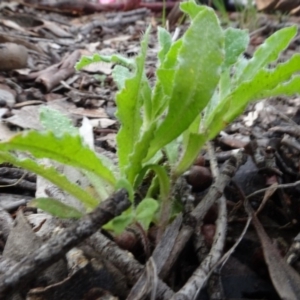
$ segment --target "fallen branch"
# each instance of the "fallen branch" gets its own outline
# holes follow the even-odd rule
[[[201,223],[204,217],[210,208],[223,194],[224,188],[228,184],[238,168],[245,162],[245,156],[242,152],[238,152],[236,156],[232,156],[229,160],[225,162],[222,170],[219,177],[216,181],[211,187],[209,191],[204,198],[196,207],[191,213],[186,215],[184,219],[184,224],[182,227],[174,245],[173,251],[171,252],[169,257],[160,273],[161,279],[165,278],[174,264],[178,257],[181,252],[192,235],[194,231],[195,226]]]
[[[118,191],[101,204],[92,212],[88,214],[58,235],[53,237],[44,245],[38,250],[23,258],[19,263],[8,269],[4,275],[0,277],[0,298],[3,299],[12,291],[21,288],[31,280],[36,277],[39,273],[60,259],[72,248],[94,233],[103,225],[116,216],[120,214],[130,206],[130,202],[126,191],[122,189]]]

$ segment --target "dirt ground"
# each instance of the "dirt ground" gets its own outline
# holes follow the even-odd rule
[[[286,299],[300,299],[299,231],[300,227],[300,159],[300,114],[298,97],[279,97],[250,104],[245,113],[223,131],[211,144],[221,175],[213,184],[204,185],[205,180],[192,182],[192,194],[197,205],[208,200],[211,205],[200,226],[194,226],[191,219],[178,215],[158,242],[155,225],[146,233],[137,225],[127,229],[121,236],[115,237],[108,232],[86,233],[79,237],[79,222],[60,220],[26,205],[28,201],[45,190],[45,186],[31,173],[6,163],[0,164],[0,299],[60,299],[65,300],[86,299],[202,299],[281,299],[277,290],[286,289]],[[151,23],[152,29],[146,66],[148,78],[154,77],[158,48],[156,36],[157,28],[163,21],[161,6],[149,5],[131,10],[127,7],[112,7],[103,12],[103,7],[76,1],[61,5],[53,1],[50,6],[34,3],[21,3],[17,1],[1,1],[0,9],[0,140],[8,139],[17,132],[30,129],[42,130],[38,110],[45,105],[58,110],[68,116],[76,126],[80,126],[85,116],[91,121],[96,148],[114,157],[116,150],[115,139],[119,126],[115,116],[115,97],[117,88],[112,79],[113,63],[95,63],[78,72],[73,67],[82,55],[121,53],[131,58],[139,53],[141,35]],[[242,11],[219,15],[223,25],[249,29],[250,44],[245,56],[250,58],[258,45],[278,29],[295,24],[299,27],[300,17],[280,13],[268,14]],[[222,251],[222,261],[212,268],[208,259],[216,231],[218,211],[217,201],[220,197],[226,199],[227,214],[225,247]],[[175,296],[194,275],[200,264],[203,269],[195,275],[206,279],[193,298]],[[170,33],[180,36],[187,27],[177,10],[173,9],[168,21]],[[279,60],[283,61],[299,51],[300,37],[299,33]],[[211,158],[206,147],[201,154],[202,168],[210,169]],[[257,212],[252,221],[248,214],[251,208]],[[238,149],[243,149],[243,157],[235,157]],[[175,3],[167,2],[168,12]],[[193,166],[191,172],[198,168]]]

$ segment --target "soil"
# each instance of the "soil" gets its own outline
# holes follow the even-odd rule
[[[273,299],[300,299],[299,231],[300,227],[299,177],[300,101],[299,97],[278,97],[250,104],[244,114],[222,132],[199,155],[199,159],[191,169],[186,181],[183,177],[183,199],[194,199],[194,203],[185,203],[184,214],[177,216],[164,233],[154,225],[147,232],[137,223],[118,236],[98,229],[107,216],[105,212],[118,213],[103,204],[93,215],[79,221],[57,219],[26,204],[34,197],[44,195],[49,186],[35,175],[6,163],[0,164],[0,251],[1,299],[148,299]],[[8,139],[19,131],[31,129],[42,130],[39,118],[40,106],[55,108],[70,118],[75,126],[80,127],[85,116],[93,125],[94,143],[96,150],[114,158],[116,151],[115,139],[119,126],[114,114],[116,110],[115,99],[117,88],[112,79],[113,65],[108,63],[93,64],[82,71],[75,71],[74,66],[82,55],[91,55],[97,51],[103,54],[121,53],[131,58],[139,53],[141,35],[151,23],[152,28],[146,67],[149,78],[154,76],[158,47],[156,37],[157,26],[161,24],[161,13],[144,7],[138,9],[89,13],[96,8],[81,2],[60,6],[53,3],[50,8],[40,4],[5,1],[0,3],[0,140]],[[280,28],[300,23],[299,17],[282,14],[264,14],[253,11],[250,15],[243,12],[228,12],[227,16],[219,14],[223,24],[249,29],[251,40],[245,56],[250,58],[257,47],[269,36]],[[187,22],[179,25],[180,13],[174,9],[169,20],[170,32],[180,29],[179,36],[188,27]],[[280,57],[280,63],[299,51],[300,33]],[[126,209],[129,201],[121,194],[114,195],[111,200]],[[224,247],[210,251],[224,234]],[[213,180],[213,161],[220,171],[218,178]],[[180,295],[180,291],[191,288],[194,283],[195,292]],[[220,211],[222,200],[226,217],[223,221]],[[219,251],[221,255],[216,263],[213,258]],[[243,153],[236,157],[237,149],[243,149]],[[59,195],[60,191],[52,190],[52,194]],[[200,285],[196,278],[204,278]],[[61,234],[64,229],[64,241]]]

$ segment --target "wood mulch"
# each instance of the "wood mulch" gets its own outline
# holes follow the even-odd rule
[[[176,217],[158,241],[155,225],[146,234],[139,225],[133,226],[117,237],[98,228],[130,205],[126,192],[122,190],[114,194],[90,214],[77,221],[57,219],[26,205],[37,194],[43,194],[47,188],[35,175],[5,163],[0,164],[0,299],[132,299],[242,299],[280,299],[278,288],[286,289],[286,282],[290,283],[286,299],[300,299],[299,283],[300,177],[300,114],[298,97],[280,97],[251,104],[242,116],[222,132],[200,155],[201,165],[193,166],[188,179],[192,187],[183,179],[182,199],[194,199],[193,203],[185,203],[185,213]],[[131,58],[139,53],[141,35],[151,23],[152,30],[146,67],[149,77],[154,75],[157,53],[156,28],[160,23],[160,14],[145,7],[124,11],[87,13],[68,6],[49,10],[39,5],[27,5],[12,1],[2,1],[0,5],[0,141],[9,138],[19,131],[31,129],[43,129],[39,119],[39,108],[45,105],[60,111],[70,118],[75,126],[80,126],[84,117],[88,118],[93,127],[95,145],[98,150],[113,157],[115,152],[115,139],[119,125],[114,115],[116,86],[112,80],[113,64],[103,63],[94,64],[77,73],[73,67],[82,55],[121,53]],[[247,16],[242,13],[233,12],[228,14],[231,25],[249,29],[251,40],[245,57],[251,57],[257,46],[278,29],[295,24],[299,27],[300,17],[293,16],[255,13]],[[283,61],[299,51],[300,39],[299,33],[279,60]],[[201,172],[210,172],[214,165],[221,172],[216,180],[208,179],[206,183]],[[180,28],[180,34],[187,28],[186,24],[175,27],[173,18],[170,29],[173,35]],[[216,250],[217,235],[225,237],[224,248]],[[214,258],[220,250],[222,259],[214,263]]]

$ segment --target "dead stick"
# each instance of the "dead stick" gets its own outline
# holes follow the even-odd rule
[[[0,277],[0,298],[3,299],[14,289],[19,289],[35,277],[42,271],[60,259],[72,248],[97,231],[100,227],[125,210],[131,205],[126,191],[122,189],[118,191],[101,204],[92,212],[86,215],[81,219],[77,221],[71,226],[58,235],[53,237],[44,245],[36,251],[25,257],[18,263],[12,267],[8,269],[4,275]]]

